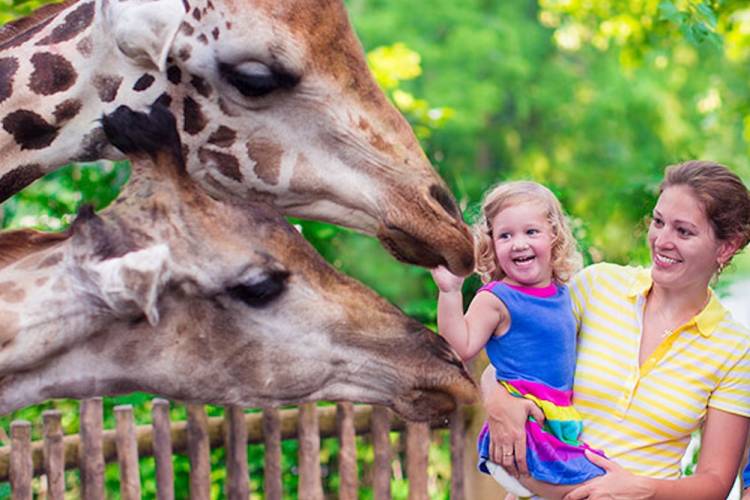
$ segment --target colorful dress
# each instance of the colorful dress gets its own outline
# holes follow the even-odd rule
[[[492,293],[504,303],[510,315],[510,327],[504,335],[491,337],[486,346],[486,352],[496,371],[498,380],[512,395],[534,401],[543,410],[546,420],[542,427],[531,417],[526,425],[527,449],[527,465],[531,476],[538,480],[555,484],[576,484],[604,474],[603,470],[589,461],[583,453],[587,449],[604,456],[601,451],[591,449],[579,439],[582,428],[581,417],[572,405],[572,390],[576,359],[576,322],[573,315],[569,292],[566,286],[553,286],[550,296],[539,296],[519,287],[513,287],[501,282],[491,282],[479,290]],[[478,439],[479,469],[488,474],[490,436],[486,423]]]

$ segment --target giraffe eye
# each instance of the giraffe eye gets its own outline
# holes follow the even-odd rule
[[[232,65],[220,62],[219,69],[223,77],[243,95],[247,97],[262,97],[278,89],[290,89],[297,85],[299,81],[299,77],[290,74],[257,61],[250,61],[236,65]]]
[[[252,307],[262,307],[268,304],[280,296],[286,288],[289,275],[288,271],[277,270],[259,277],[251,281],[235,285],[227,289],[228,294],[234,299],[239,300]]]

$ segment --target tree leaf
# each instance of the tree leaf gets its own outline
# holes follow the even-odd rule
[[[684,21],[684,16],[671,1],[666,1],[666,0],[659,4],[660,20],[666,20],[671,22],[675,24],[680,24]]]

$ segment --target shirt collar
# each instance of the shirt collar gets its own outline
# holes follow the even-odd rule
[[[713,290],[709,289],[710,296],[707,306],[691,320],[696,326],[702,336],[709,337],[723,319],[726,313],[726,310],[717,297]],[[650,268],[641,268],[636,271],[635,276],[628,293],[628,297],[635,298],[639,296],[645,297],[652,285],[651,272]]]

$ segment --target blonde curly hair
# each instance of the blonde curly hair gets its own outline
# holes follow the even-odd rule
[[[476,264],[476,271],[480,276],[483,283],[501,280],[507,275],[497,263],[494,249],[491,223],[498,214],[511,205],[528,202],[537,203],[543,206],[547,212],[547,219],[552,229],[553,237],[551,257],[552,279],[558,283],[566,283],[582,266],[582,257],[578,249],[567,219],[557,198],[549,189],[535,182],[527,181],[511,181],[501,183],[490,189],[484,196],[481,206],[481,213],[472,228],[475,240]]]

